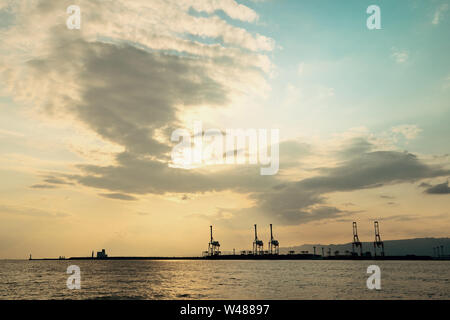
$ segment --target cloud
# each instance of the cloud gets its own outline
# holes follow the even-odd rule
[[[376,187],[388,184],[412,181],[424,178],[441,176],[449,173],[450,171],[437,167],[429,166],[418,159],[415,155],[406,152],[388,151],[376,151],[374,152],[364,153],[357,157],[344,162],[337,167],[320,169],[321,176],[309,178],[298,182],[298,186],[310,190],[317,190],[321,192],[346,191],[351,190]]]
[[[405,50],[400,50],[394,47],[393,49],[392,47],[392,52],[391,56],[397,63],[402,64],[409,60],[409,53]]]
[[[310,209],[312,210],[302,211],[291,211],[284,214],[278,217],[281,224],[303,224],[314,221],[318,221],[322,220],[343,218],[344,217],[353,214],[353,212],[347,211],[343,211],[337,208],[328,206],[322,206],[315,208]]]
[[[49,184],[64,185],[72,185],[74,184],[63,179],[54,177],[55,176],[47,176],[43,181]]]
[[[388,220],[404,222],[406,221],[427,220],[441,220],[442,222],[442,219],[448,218],[448,214],[444,213],[444,214],[429,215],[425,216],[416,214],[406,214],[394,215],[383,217],[379,217],[371,219],[371,220],[376,221],[390,221]]]
[[[448,185],[448,181],[443,183],[428,187],[425,191],[425,193],[430,194],[450,194],[450,188]]]
[[[271,71],[271,61],[262,51],[273,50],[273,40],[245,29],[236,27],[214,15],[198,17],[189,13],[192,6],[211,13],[221,9],[233,17],[250,21],[255,20],[254,11],[233,1],[220,2],[216,1],[136,1],[124,3],[111,3],[106,6],[102,1],[78,1],[83,14],[82,28],[78,31],[67,30],[65,25],[66,13],[61,9],[65,5],[43,0],[27,6],[14,5],[14,14],[20,18],[16,25],[2,34],[2,46],[6,52],[3,72],[7,82],[18,98],[27,99],[31,92],[35,102],[51,107],[54,112],[59,105],[69,105],[84,94],[82,83],[77,82],[84,76],[96,84],[96,89],[103,84],[102,78],[92,77],[91,67],[99,60],[105,63],[98,66],[105,73],[105,67],[113,67],[109,75],[117,77],[119,82],[128,79],[135,81],[147,81],[127,96],[134,94],[146,85],[155,90],[161,79],[160,87],[165,90],[165,81],[174,76],[173,71],[180,71],[186,90],[190,89],[189,85],[201,84],[201,78],[211,80],[211,85],[218,83],[231,89],[242,91],[266,84],[262,74]],[[143,63],[147,63],[136,76],[130,78],[130,74],[119,77],[124,67],[131,67],[134,72]],[[136,53],[129,49],[120,48],[124,43],[142,49]],[[37,18],[41,21],[39,30],[35,30],[33,22]],[[110,58],[121,63],[117,67],[111,66]],[[174,97],[179,107],[183,106],[182,98]],[[167,79],[162,71],[168,68]],[[143,57],[144,49],[150,57]],[[111,47],[102,46],[106,41]],[[165,92],[154,98],[162,98]],[[18,57],[17,51],[25,53]],[[87,68],[83,67],[88,63],[92,64]],[[134,87],[134,81],[127,86]],[[190,36],[200,37],[193,40]],[[207,106],[210,101],[203,101]],[[204,88],[209,89],[207,82]]]
[[[447,11],[449,7],[448,3],[443,3],[445,4],[440,5],[436,10],[434,14],[433,21],[432,19],[432,24],[437,25],[439,24],[442,18],[442,17],[446,11]]]
[[[186,170],[186,169],[168,167],[166,163],[147,159],[138,155],[130,153],[122,153],[116,158],[117,165],[106,166],[88,165],[79,165],[82,174],[65,175],[66,178],[86,186],[118,192],[140,194],[191,193],[199,193],[213,191],[234,190],[245,193],[264,189],[279,182],[275,176],[260,176],[258,166],[246,166],[228,167],[215,173],[207,170],[197,169]]]
[[[423,182],[419,184],[419,187],[426,188],[428,188],[432,186],[431,184],[424,182]]]
[[[165,163],[149,160],[132,153],[123,153],[117,156],[117,165],[103,167],[92,165],[80,165],[83,174],[65,176],[65,178],[87,186],[123,193],[142,194],[151,193],[155,194],[178,193],[183,194],[230,190],[248,195],[255,205],[249,209],[229,210],[232,216],[240,217],[261,215],[267,218],[275,217],[284,224],[312,221],[315,217],[319,220],[337,218],[349,212],[327,205],[327,194],[335,192],[344,192],[379,187],[392,184],[416,181],[422,179],[448,175],[450,171],[434,165],[427,164],[411,153],[394,151],[373,151],[375,145],[361,137],[349,139],[341,145],[342,149],[337,151],[340,161],[334,166],[315,168],[316,175],[296,181],[287,181],[277,177],[263,177],[257,174],[257,169],[249,166],[234,167],[213,172],[202,170],[187,170],[167,167]],[[288,151],[280,163],[283,168],[284,161],[293,168],[298,168],[299,160],[302,156],[311,154],[310,146],[296,141],[287,141],[282,144]]]
[[[347,192],[424,179],[448,175],[450,171],[436,165],[428,165],[412,153],[393,151],[372,151],[374,146],[368,141],[361,138],[352,138],[342,145],[344,149],[337,152],[339,161],[336,165],[314,168],[315,176],[298,180],[286,179],[275,176],[266,177],[258,175],[257,168],[248,166],[234,167],[213,172],[202,170],[187,170],[167,167],[164,163],[145,159],[130,153],[122,153],[117,158],[117,165],[103,167],[92,165],[79,166],[83,173],[78,175],[68,175],[64,177],[86,186],[123,193],[142,194],[151,193],[155,194],[176,193],[186,194],[214,191],[232,190],[239,193],[247,194],[254,203],[252,207],[240,209],[225,209],[220,215],[207,217],[231,224],[258,218],[270,220],[276,218],[281,224],[294,224],[305,223],[315,220],[337,219],[356,212],[346,211],[327,204],[327,195],[334,192]],[[298,168],[298,162],[292,161],[310,153],[310,147],[295,141],[286,141],[285,146],[291,146],[291,154],[286,155],[284,159],[294,168]],[[393,198],[382,194],[381,198],[389,199]],[[283,161],[279,164],[283,167]]]
[[[180,4],[186,7],[191,7],[196,10],[206,12],[210,15],[216,11],[221,10],[227,14],[231,18],[243,21],[250,22],[255,22],[258,18],[258,14],[253,10],[233,0],[218,1],[200,0],[194,0],[190,1],[180,1]]]
[[[211,177],[208,172],[188,171],[168,167],[172,145],[169,141],[172,130],[183,126],[183,113],[197,107],[225,108],[239,95],[252,95],[267,91],[266,77],[271,72],[271,62],[263,51],[273,50],[273,39],[237,27],[214,14],[221,10],[231,18],[253,23],[259,18],[253,10],[234,1],[143,1],[105,4],[101,1],[79,1],[83,16],[81,30],[68,30],[64,23],[66,16],[61,4],[56,5],[53,1],[42,0],[27,6],[14,6],[14,14],[20,18],[15,25],[3,33],[1,47],[8,53],[0,64],[0,72],[11,93],[16,99],[33,104],[40,113],[60,121],[68,120],[70,125],[82,127],[104,140],[122,148],[121,152],[113,155],[115,165],[88,164],[78,165],[81,174],[49,176],[44,181],[47,185],[78,183],[118,193],[132,193],[201,192],[226,189],[247,190],[263,185],[273,179],[249,178],[247,172],[256,172],[251,168],[241,168],[230,174],[230,169]],[[37,18],[42,22],[39,29],[34,32],[32,22]],[[191,9],[207,14],[193,15]]]
[[[359,156],[364,153],[368,152],[374,149],[375,146],[364,137],[355,137],[344,141],[339,147],[339,149],[337,153],[339,157],[344,159],[348,159],[354,156]]]
[[[48,184],[37,184],[30,186],[30,188],[39,189],[52,189],[57,188],[56,186]]]
[[[70,111],[89,128],[105,139],[125,147],[130,151],[159,157],[170,150],[170,146],[162,143],[155,139],[155,130],[166,126],[175,127],[177,107],[181,106],[186,107],[197,105],[208,104],[212,106],[225,104],[228,100],[226,88],[210,77],[204,66],[193,59],[147,52],[128,45],[118,45],[99,43],[92,44],[80,40],[65,44],[64,49],[58,50],[50,60],[33,60],[28,63],[34,74],[47,74],[66,66],[68,62],[78,58],[85,68],[75,75],[79,89],[79,101],[71,101]]]
[[[288,140],[280,142],[279,147],[281,169],[285,169],[294,167],[298,167],[299,164],[304,161],[306,157],[312,154],[312,146],[307,143],[295,140]]]
[[[126,194],[118,193],[108,193],[110,194],[101,193],[100,196],[112,199],[120,200],[133,201],[138,200],[137,198]]]
[[[63,178],[59,177],[55,177],[54,175],[44,175],[43,183],[31,185],[30,188],[35,189],[53,189],[58,188],[63,185],[74,185],[74,183],[68,181]]]
[[[355,206],[355,204],[351,202],[346,202],[348,203],[345,203],[342,205],[347,206]]]
[[[258,212],[263,216],[275,218],[282,223],[287,224],[305,223],[309,221],[338,218],[343,215],[352,213],[327,205],[327,194],[335,192],[347,192],[364,189],[381,187],[387,185],[416,181],[421,179],[449,175],[450,171],[441,167],[427,164],[411,153],[394,151],[380,151],[364,152],[367,148],[358,148],[358,146],[366,145],[356,138],[354,149],[350,144],[349,149],[361,150],[361,154],[356,154],[333,167],[325,167],[317,169],[317,175],[297,181],[285,182],[269,190],[252,194],[251,198],[255,201],[255,206],[249,209],[239,210],[236,219],[241,219],[245,212],[251,216]]]
[[[400,134],[404,136],[406,139],[411,140],[416,138],[422,131],[423,130],[416,125],[412,125],[404,124],[406,125],[401,125],[393,127],[391,130],[394,133]]]
[[[71,215],[64,212],[56,211],[49,211],[33,208],[20,206],[0,205],[0,213],[6,213],[10,214],[27,216],[39,218],[62,218],[70,216]]]

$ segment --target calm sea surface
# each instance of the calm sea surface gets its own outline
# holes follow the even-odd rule
[[[42,261],[0,260],[0,299],[450,299],[450,261],[365,261],[190,261],[186,260],[178,261]],[[365,282],[369,276],[366,271],[370,264],[377,264],[381,269],[381,290],[368,290]],[[67,290],[66,281],[69,276],[66,272],[68,265],[79,265],[81,272],[81,290]]]

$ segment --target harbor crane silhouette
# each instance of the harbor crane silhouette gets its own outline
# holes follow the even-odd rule
[[[220,254],[220,245],[219,241],[215,241],[213,238],[213,234],[212,225],[210,227],[210,241],[208,245],[208,255],[213,256],[221,255]]]
[[[353,236],[352,249],[352,253],[355,255],[357,255],[355,251],[355,247],[358,248],[359,246],[360,250],[360,255],[363,256],[363,253],[362,244],[359,239],[357,229],[357,223],[355,222],[353,222]]]
[[[258,239],[257,234],[257,226],[255,223],[254,227],[255,231],[255,239],[253,243],[253,254],[256,255],[261,255],[264,253],[263,248],[263,241]]]
[[[279,253],[279,241],[274,239],[273,237],[272,228],[272,224],[270,224],[270,236],[269,249],[269,253],[272,254],[278,255]]]
[[[379,225],[378,221],[375,221],[374,224],[375,233],[374,250],[374,255],[377,256],[377,248],[381,248],[381,252],[380,255],[384,257],[385,256],[384,245],[383,241],[381,239],[379,229]]]

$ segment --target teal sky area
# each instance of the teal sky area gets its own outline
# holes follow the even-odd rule
[[[260,14],[260,20],[255,29],[275,39],[277,48],[273,53],[273,62],[277,67],[276,74],[271,80],[273,93],[268,105],[275,117],[289,114],[285,122],[302,127],[302,119],[306,120],[305,127],[312,122],[316,131],[332,133],[346,130],[352,127],[366,126],[371,132],[380,132],[401,124],[415,124],[423,130],[420,137],[407,146],[417,152],[436,153],[449,152],[448,142],[449,126],[443,124],[450,119],[449,109],[450,93],[449,87],[450,65],[448,55],[450,51],[449,30],[449,19],[441,13],[438,20],[434,20],[438,10],[447,11],[445,1],[267,1],[252,4]],[[298,99],[289,104],[289,112],[278,113],[279,98],[285,96],[288,85],[303,90],[307,95],[318,87],[333,88],[334,96],[321,106],[322,110],[310,110],[318,107]],[[367,15],[366,10],[370,4],[377,4],[381,10],[381,30],[369,30],[366,26]],[[303,73],[299,74],[299,64],[303,64]]]

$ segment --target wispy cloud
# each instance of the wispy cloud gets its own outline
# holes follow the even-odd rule
[[[39,217],[48,218],[62,218],[70,216],[70,214],[64,212],[54,211],[49,210],[49,211],[33,208],[21,206],[4,205],[0,205],[0,213],[6,213],[18,215],[22,215],[27,216],[41,218]]]
[[[397,63],[402,64],[408,61],[409,57],[409,55],[408,51],[404,50],[400,50],[394,47],[393,46],[391,56]]]
[[[56,186],[48,184],[37,184],[30,186],[30,188],[37,189],[52,189],[57,188]]]
[[[112,199],[120,200],[133,201],[138,200],[137,198],[126,194],[120,193],[112,193],[104,194],[106,193],[101,193],[100,196]]]
[[[402,125],[396,126],[391,129],[393,133],[399,134],[403,135],[406,139],[411,140],[416,138],[422,131],[423,130],[416,125],[404,124],[406,125]]]
[[[447,11],[449,7],[448,3],[445,3],[441,5],[435,10],[434,16],[432,22],[432,24],[436,25],[439,24],[442,19],[444,15]]]

